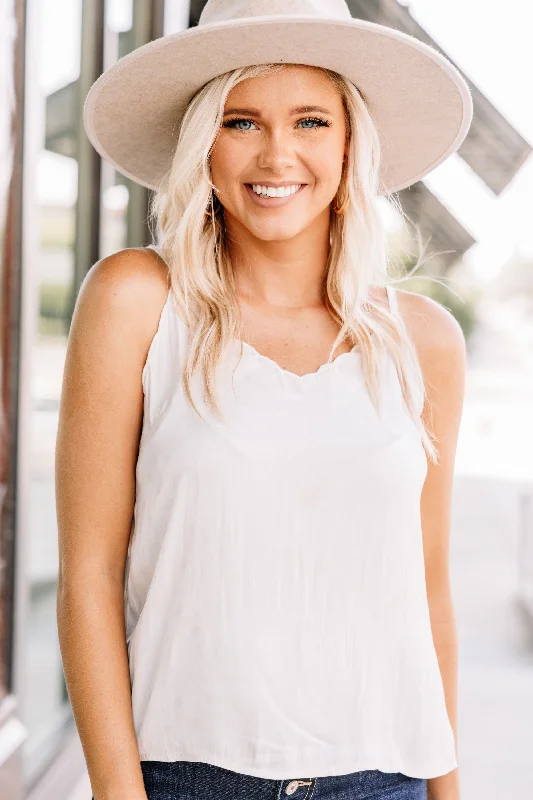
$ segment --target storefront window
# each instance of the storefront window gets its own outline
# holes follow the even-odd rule
[[[13,531],[6,526],[6,502],[10,475],[9,388],[9,350],[10,341],[6,317],[8,294],[20,251],[16,244],[20,234],[20,178],[17,174],[16,153],[17,144],[14,132],[20,99],[17,91],[15,65],[17,42],[17,25],[15,3],[11,0],[0,2],[3,23],[0,27],[0,332],[0,495],[0,704],[11,690],[10,658],[12,630],[12,590],[11,575],[13,563]]]
[[[39,69],[34,75],[37,85],[28,86],[30,99],[41,108],[40,149],[37,154],[35,195],[27,201],[34,202],[38,233],[35,238],[34,280],[38,283],[32,359],[29,511],[26,550],[26,576],[29,606],[26,611],[25,674],[23,705],[28,737],[24,750],[25,785],[31,786],[48,764],[72,719],[64,678],[57,634],[56,601],[58,562],[54,478],[54,450],[68,325],[69,301],[74,275],[75,216],[78,184],[76,119],[78,114],[78,80],[80,69],[82,0],[40,0],[31,4],[32,28],[37,31]]]

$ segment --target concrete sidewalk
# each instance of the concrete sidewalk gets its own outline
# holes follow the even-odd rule
[[[530,619],[521,609],[517,596],[518,576],[519,484],[496,479],[465,477],[457,477],[456,482],[451,548],[452,586],[455,602],[459,643],[459,716],[458,729],[459,763],[462,791],[461,800],[496,800],[533,797],[533,627]]]

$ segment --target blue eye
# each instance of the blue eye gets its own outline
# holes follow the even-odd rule
[[[306,129],[311,129],[317,126],[321,126],[328,127],[331,125],[328,121],[318,118],[306,118],[298,122]],[[304,123],[311,123],[310,125]]]
[[[232,128],[239,130],[244,131],[252,130],[254,128],[248,127],[254,125],[252,121],[248,119],[232,119],[227,121],[223,123],[223,127],[227,127]]]

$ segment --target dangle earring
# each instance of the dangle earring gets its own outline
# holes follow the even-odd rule
[[[338,201],[338,197],[336,194],[333,204],[333,208],[334,212],[338,215],[344,215],[347,205],[348,201],[348,197],[346,196],[343,201],[339,207]]]
[[[211,193],[206,209],[206,215],[214,217],[217,213],[220,207],[220,202],[214,190],[212,188]]]
[[[349,192],[347,191],[346,170],[346,166],[347,160],[345,156],[343,165],[343,169],[340,186],[344,189],[344,197],[339,205],[339,191],[335,196],[333,203],[333,211],[338,215],[344,215],[349,201]]]

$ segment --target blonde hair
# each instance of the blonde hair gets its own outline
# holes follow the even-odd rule
[[[221,414],[216,400],[215,373],[224,352],[235,340],[242,343],[240,314],[236,295],[228,244],[225,234],[223,207],[215,196],[210,169],[210,154],[222,122],[226,99],[232,88],[242,81],[272,73],[290,65],[268,64],[237,69],[212,79],[192,99],[183,118],[171,168],[153,197],[150,209],[151,221],[156,220],[158,249],[168,265],[174,301],[190,332],[190,343],[181,374],[186,397],[199,415],[191,393],[192,378],[199,370],[202,376],[206,403],[217,416]],[[337,194],[344,213],[331,213],[330,248],[324,283],[324,301],[332,316],[341,327],[327,360],[332,360],[336,347],[347,337],[356,339],[360,346],[365,383],[376,410],[380,410],[379,362],[384,350],[388,350],[394,363],[407,409],[420,433],[425,451],[433,462],[438,461],[433,434],[423,421],[417,399],[425,397],[424,381],[415,348],[401,319],[368,295],[369,286],[389,284],[386,235],[379,207],[380,144],[375,124],[364,99],[355,85],[337,73],[321,69],[334,82],[342,96],[349,134],[349,152]],[[402,213],[398,202],[388,195],[388,200]]]

